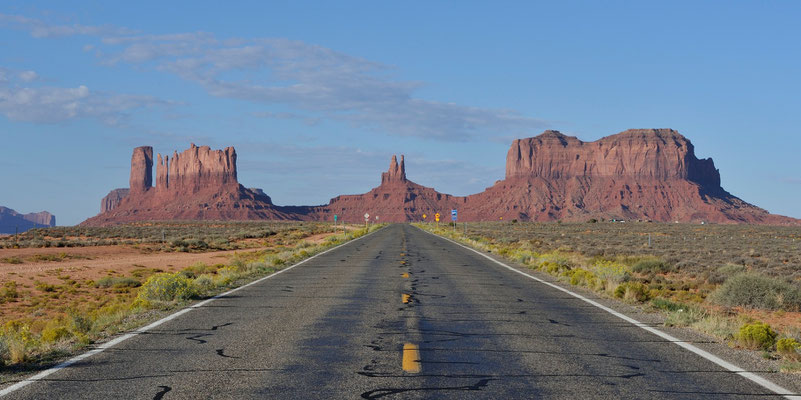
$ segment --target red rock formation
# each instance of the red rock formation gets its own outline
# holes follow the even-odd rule
[[[514,140],[507,155],[506,178],[525,177],[539,177],[549,180],[567,179],[575,177],[630,177],[640,179],[654,179],[658,180],[681,179],[690,180],[700,184],[720,186],[720,177],[711,159],[700,160],[695,157],[693,145],[685,137],[671,129],[639,129],[630,130],[592,142],[584,142],[574,137],[566,136],[556,131],[547,131],[536,137]]]
[[[155,191],[150,189],[150,175],[147,166],[152,164],[152,149],[145,147],[135,149],[132,159],[131,183],[139,188],[113,206],[104,200],[103,213],[84,222],[92,226],[151,219],[265,219],[332,220],[335,213],[340,221],[361,222],[365,213],[382,222],[420,221],[425,213],[431,221],[435,213],[440,213],[442,221],[450,222],[450,209],[458,209],[460,221],[512,219],[541,221],[603,219],[636,219],[658,221],[787,224],[801,224],[800,220],[771,214],[728,193],[720,185],[720,176],[711,159],[697,159],[691,142],[676,131],[665,129],[630,130],[589,143],[551,130],[532,138],[515,140],[507,155],[506,178],[480,193],[464,197],[443,194],[408,180],[405,173],[405,158],[392,157],[389,170],[381,174],[381,185],[364,194],[337,196],[324,206],[275,207],[261,190],[244,189],[236,180],[236,153],[232,147],[220,150],[194,146],[180,154],[174,153],[172,158],[159,156]]]
[[[156,188],[151,188],[152,164],[152,147],[135,148],[132,160],[131,184],[136,186],[139,190],[131,190],[127,196],[121,196],[122,192],[112,191],[102,203],[103,211],[99,215],[84,221],[83,225],[107,225],[144,220],[195,220],[199,219],[220,220],[298,219],[297,215],[285,212],[272,205],[270,198],[262,193],[243,188],[237,181],[236,154],[233,146],[222,150],[211,150],[208,146],[198,147],[193,144],[189,149],[179,154],[175,153],[169,158],[158,155],[158,164]]]
[[[128,196],[130,192],[128,188],[120,188],[110,191],[101,201],[101,213],[105,212],[110,211],[115,208],[121,203],[124,198]]]
[[[303,215],[304,219],[332,220],[334,215],[338,215],[340,220],[348,222],[364,222],[363,214],[368,213],[371,220],[381,222],[394,222],[421,221],[423,213],[427,215],[429,220],[433,220],[435,213],[440,212],[443,216],[447,209],[448,221],[450,217],[450,209],[458,204],[463,204],[464,198],[439,193],[432,188],[426,187],[407,180],[405,172],[405,161],[403,155],[399,164],[397,158],[393,155],[387,172],[382,173],[381,185],[364,194],[356,195],[341,195],[332,199],[327,206],[313,207]]]
[[[152,187],[153,148],[149,146],[142,146],[134,149],[131,161],[131,168],[129,184],[130,191],[137,194],[144,193]]]
[[[720,185],[720,176],[711,159],[696,159],[692,143],[676,131],[665,129],[630,130],[592,142],[583,142],[555,131],[547,131],[537,137],[515,140],[507,155],[506,179],[498,182],[484,192],[469,197],[466,218],[494,220],[499,218],[543,221],[560,219],[571,220],[584,220],[590,218],[638,219],[658,221],[703,221],[725,223],[797,223],[794,219],[773,215],[726,192]]]

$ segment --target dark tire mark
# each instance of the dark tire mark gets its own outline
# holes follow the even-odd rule
[[[472,385],[448,387],[413,388],[395,388],[377,389],[362,393],[361,397],[365,399],[376,399],[387,396],[403,393],[420,391],[425,392],[448,391],[479,391],[488,385],[488,383],[495,379],[482,379]]]
[[[240,357],[236,357],[227,355],[224,354],[224,349],[217,349],[216,351],[217,355],[218,355],[225,358],[233,358],[235,359]]]
[[[198,342],[198,344],[204,344],[208,342],[205,340],[200,339],[201,337],[212,336],[212,334],[204,333],[200,334],[197,334],[192,336],[186,337],[186,339],[191,340]]]
[[[164,396],[164,395],[172,390],[173,389],[169,386],[157,386],[162,390],[156,394],[153,398],[153,400],[161,400]]]

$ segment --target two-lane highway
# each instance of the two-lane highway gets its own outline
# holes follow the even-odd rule
[[[213,301],[9,394],[8,398],[43,399],[123,398],[160,399],[234,398],[595,398],[716,398],[777,396],[768,390],[579,299],[515,273],[471,251],[407,225],[396,224],[317,257],[293,269]]]

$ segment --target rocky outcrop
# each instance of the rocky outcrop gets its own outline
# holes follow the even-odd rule
[[[507,155],[506,178],[527,177],[538,177],[548,180],[568,179],[575,177],[608,177],[665,180],[678,179],[690,180],[702,185],[720,186],[720,176],[711,159],[698,160],[695,155],[692,143],[676,131],[669,129],[637,129],[627,131],[592,142],[584,142],[574,137],[564,135],[557,131],[547,131],[536,137],[514,140]]]
[[[159,156],[158,157],[157,188],[167,192],[174,193],[190,194],[199,192],[207,188],[211,188],[233,184],[238,184],[236,173],[236,153],[234,147],[229,147],[223,150],[213,150],[207,146],[198,147],[193,143],[190,148],[179,154],[174,152],[172,158]]]
[[[152,187],[152,148],[145,146],[134,149],[131,164],[131,189],[118,189],[108,194],[101,203],[101,213],[83,222],[84,225],[107,225],[144,220],[195,220],[199,219],[218,220],[291,219],[299,219],[297,215],[285,212],[272,205],[270,198],[262,192],[251,191],[238,184],[236,166],[236,152],[232,146],[222,150],[213,150],[207,146],[198,147],[192,144],[190,148],[180,153],[174,152],[170,158],[157,155],[156,188]]]
[[[401,160],[398,164],[396,155],[393,155],[391,159],[389,170],[381,174],[382,181],[382,185],[388,184],[392,184],[396,183],[403,184],[407,182],[405,171],[405,164],[404,155],[401,155]]]
[[[332,220],[334,215],[338,215],[338,219],[347,222],[363,222],[365,213],[370,214],[371,221],[391,222],[422,221],[425,214],[428,220],[433,220],[435,214],[439,212],[444,215],[445,211],[464,203],[464,198],[440,193],[432,188],[426,187],[407,180],[405,172],[405,160],[403,155],[399,164],[394,154],[391,159],[389,169],[381,175],[381,185],[364,194],[354,195],[341,195],[334,198],[326,206],[314,207],[304,213],[303,219]]]
[[[142,146],[134,149],[131,161],[131,169],[129,183],[130,191],[136,194],[144,193],[152,187],[153,148],[149,146]]]
[[[52,227],[56,225],[56,220],[54,215],[46,211],[26,214],[21,214],[10,208],[0,206],[0,233],[5,234],[12,234],[16,232],[24,232],[33,228]]]
[[[101,213],[107,212],[112,210],[120,204],[124,198],[128,196],[130,191],[128,188],[120,188],[110,191],[101,201]]]
[[[450,209],[458,209],[460,221],[513,220],[551,221],[555,220],[582,221],[592,218],[660,221],[783,224],[801,224],[800,220],[771,214],[728,193],[720,185],[720,174],[711,159],[697,159],[691,142],[676,131],[668,129],[630,130],[592,142],[585,142],[557,131],[547,131],[538,136],[514,141],[507,154],[506,177],[480,193],[462,197],[441,193],[406,179],[405,157],[392,156],[388,171],[381,173],[381,184],[364,194],[336,196],[325,206],[275,206],[261,189],[246,189],[237,182],[236,153],[232,147],[219,151],[193,145],[183,153],[157,157],[156,188],[149,187],[148,159],[152,159],[152,149],[143,146],[133,151],[131,181],[139,187],[125,198],[120,192],[103,200],[103,213],[84,222],[88,225],[102,225],[151,219],[235,219],[332,220],[335,214],[341,222],[362,222],[366,212],[374,222],[399,222],[429,220],[438,212],[444,222],[450,221]]]

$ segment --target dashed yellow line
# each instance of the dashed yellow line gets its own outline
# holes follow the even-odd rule
[[[403,273],[401,276],[404,278],[409,278],[409,273]]]
[[[411,300],[411,295],[407,294],[403,293],[405,294],[402,294],[402,303],[404,304],[408,304]]]
[[[406,343],[403,348],[402,365],[403,371],[410,373],[420,373],[422,368],[421,367],[421,363],[419,350],[418,346],[410,343]]]

